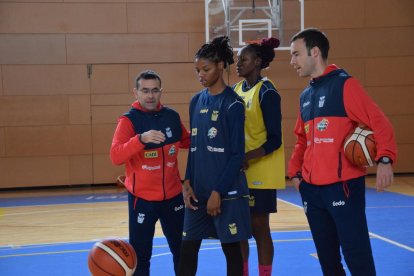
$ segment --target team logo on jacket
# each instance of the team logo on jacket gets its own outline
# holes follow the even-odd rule
[[[224,152],[224,148],[220,148],[209,146],[207,146],[207,150],[211,152],[217,152],[222,153]]]
[[[208,130],[208,134],[207,134],[210,139],[212,139],[216,137],[217,136],[217,132],[218,132],[216,128],[212,127]]]
[[[314,143],[318,144],[325,143],[334,143],[334,138],[323,138],[315,137],[314,139]]]
[[[141,213],[138,213],[137,221],[140,225],[141,224],[143,223],[145,218],[145,214]]]
[[[161,166],[160,165],[154,166],[149,166],[144,164],[144,165],[141,166],[142,170],[145,170],[152,171],[161,169]]]
[[[309,131],[309,124],[305,124],[307,125],[304,125],[304,128],[306,135]]]
[[[166,130],[166,134],[168,138],[171,138],[172,136],[172,132],[169,126],[168,128],[167,126]]]
[[[176,153],[176,149],[175,145],[172,145],[170,149],[169,150],[168,154],[171,156],[172,156]]]
[[[318,107],[321,108],[324,106],[325,98],[325,96],[322,96],[319,98],[319,102]]]
[[[147,158],[157,158],[158,156],[158,152],[156,151],[148,151],[144,153],[144,157]]]
[[[254,207],[255,205],[255,197],[253,196],[249,196],[249,205],[250,207]]]
[[[323,118],[317,125],[317,130],[321,131],[325,131],[327,129],[329,122],[326,118]]]
[[[217,110],[213,110],[211,117],[212,122],[213,121],[217,121],[219,113],[219,111]]]
[[[237,227],[236,223],[231,223],[230,225],[229,223],[229,228],[231,235],[237,235]]]

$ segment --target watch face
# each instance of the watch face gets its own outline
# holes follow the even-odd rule
[[[386,157],[382,157],[380,160],[380,162],[386,164],[390,163],[391,159],[390,161],[390,158]]]

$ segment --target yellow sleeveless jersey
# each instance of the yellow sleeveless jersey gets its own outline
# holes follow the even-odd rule
[[[249,161],[249,167],[246,171],[247,182],[250,189],[284,189],[286,185],[285,174],[285,163],[283,139],[280,148],[265,156],[255,159]],[[237,94],[244,100],[246,108],[245,133],[245,152],[247,152],[258,148],[266,142],[267,137],[267,133],[259,100],[259,93],[264,81],[269,79],[264,78],[260,81],[248,91],[244,92],[242,90],[243,81],[237,83],[234,89]]]

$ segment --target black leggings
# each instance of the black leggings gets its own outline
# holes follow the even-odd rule
[[[195,276],[197,271],[198,261],[198,254],[201,244],[201,240],[194,240],[192,241],[182,241],[181,254],[180,256],[178,276]],[[235,242],[233,243],[221,243],[222,249],[224,253],[226,258],[227,268],[227,276],[241,276],[243,273],[243,262],[241,253],[240,242]]]

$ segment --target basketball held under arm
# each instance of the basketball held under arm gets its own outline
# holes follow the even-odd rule
[[[361,85],[355,78],[349,78],[344,85],[344,93],[343,91],[345,109],[347,114],[350,119],[360,124],[364,124],[373,130],[375,139],[377,146],[377,155],[375,159],[376,160],[382,156],[389,156],[395,163],[397,156],[397,147],[393,128],[390,122],[378,105],[374,102]]]

